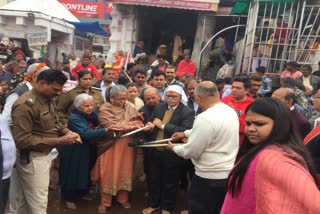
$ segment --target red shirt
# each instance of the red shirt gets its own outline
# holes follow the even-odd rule
[[[230,106],[235,110],[238,115],[240,125],[239,130],[239,134],[240,144],[241,144],[244,138],[245,134],[245,128],[246,124],[245,119],[245,113],[247,106],[255,100],[247,96],[245,100],[240,102],[235,101],[232,95],[229,96],[225,97],[221,99],[221,101]]]
[[[178,65],[176,74],[180,79],[183,74],[188,74],[192,76],[193,77],[194,77],[196,72],[196,68],[195,63],[191,60],[187,62],[184,58],[183,60],[180,61]]]
[[[78,79],[78,72],[82,70],[87,70],[91,71],[94,76],[95,76],[96,80],[101,80],[101,78],[97,71],[96,67],[92,64],[91,63],[89,64],[85,67],[84,68],[82,64],[80,64],[76,65],[72,70],[72,75]]]

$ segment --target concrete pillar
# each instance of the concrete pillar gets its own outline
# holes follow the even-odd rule
[[[198,16],[197,27],[194,44],[192,56],[193,61],[196,63],[197,69],[199,68],[199,54],[201,49],[208,40],[214,35],[216,19],[215,16],[214,17],[212,13],[203,12],[199,12]],[[211,45],[209,45],[202,55],[201,65],[201,69],[207,63],[208,59],[208,55],[211,49]]]
[[[114,56],[117,51],[122,50],[125,52],[131,52],[132,54],[134,44],[136,39],[136,28],[137,24],[136,13],[135,14],[136,8],[132,5],[128,5],[114,4],[112,15],[111,13],[112,18],[112,22],[110,26],[111,33],[110,42],[110,49],[108,53],[108,60],[107,58],[108,63],[113,63],[114,59]]]

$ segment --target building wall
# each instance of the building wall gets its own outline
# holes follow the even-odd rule
[[[0,0],[0,7],[9,3],[15,0]]]
[[[200,53],[201,49],[207,41],[209,41],[212,36],[214,35],[215,29],[216,18],[210,13],[203,12],[199,12],[198,18],[197,29],[194,44],[192,56],[192,60],[196,63],[197,68],[199,68]],[[211,45],[209,43],[209,45],[202,54],[201,67],[202,68],[207,64],[208,60],[208,56],[211,49]]]
[[[111,34],[112,34],[109,40],[110,42],[110,49],[108,53],[108,63],[112,63],[115,55],[117,51],[121,50],[125,52],[133,53],[133,46],[136,39],[136,29],[135,29],[137,25],[136,10],[135,6],[129,5],[124,5],[114,4],[112,15],[112,22],[110,26]]]

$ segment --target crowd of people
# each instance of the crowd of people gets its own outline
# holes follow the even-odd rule
[[[92,194],[99,194],[100,202],[96,212],[105,214],[115,201],[125,209],[131,209],[130,191],[135,191],[133,180],[137,148],[142,147],[145,178],[147,189],[147,207],[140,212],[147,214],[160,210],[162,214],[170,214],[176,209],[178,189],[183,186],[188,190],[188,209],[181,212],[190,214],[211,213],[320,213],[320,194],[317,174],[320,174],[320,157],[316,151],[319,137],[318,126],[320,120],[320,77],[316,76],[319,72],[312,73],[310,65],[299,65],[295,62],[288,62],[280,77],[281,88],[274,88],[272,81],[265,73],[265,67],[258,67],[252,75],[241,73],[231,77],[220,78],[210,75],[204,76],[202,81],[195,79],[195,67],[190,66],[190,53],[186,53],[177,68],[167,62],[165,56],[160,53],[148,72],[129,60],[120,65],[110,65],[96,59],[93,63],[90,51],[86,51],[79,62],[75,62],[75,55],[65,56],[62,67],[53,68],[30,58],[26,63],[24,53],[17,49],[11,58],[3,59],[0,69],[2,96],[2,112],[0,116],[1,144],[0,154],[2,179],[0,185],[0,208],[2,213],[7,206],[16,213],[42,214],[47,212],[51,167],[55,159],[59,159],[59,183],[65,206],[69,209],[76,210],[80,201],[92,198]],[[144,43],[139,43],[136,52],[140,54]],[[119,56],[114,63],[129,59]],[[91,191],[92,187],[98,187],[96,193]],[[2,52],[4,44],[0,43]]]

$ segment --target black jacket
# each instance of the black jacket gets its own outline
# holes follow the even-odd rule
[[[194,103],[192,99],[191,100],[191,96],[190,98],[189,96],[187,104],[189,108],[192,108],[190,109],[194,110]],[[199,107],[201,106],[199,106],[197,111],[195,115],[197,115],[201,113],[202,113],[202,109]]]
[[[180,103],[175,110],[169,122],[165,124],[163,132],[164,132],[164,138],[169,138],[176,132],[182,132],[184,131],[192,128],[195,116],[194,111],[188,107],[181,103]],[[162,120],[168,107],[167,103],[161,103],[155,107],[151,121],[156,118]],[[159,130],[158,128],[155,128],[152,137],[154,141],[156,137]]]

